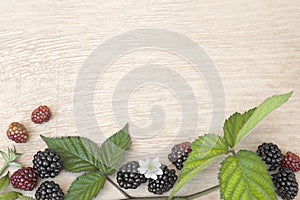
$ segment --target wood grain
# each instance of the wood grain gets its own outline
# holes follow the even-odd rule
[[[6,138],[5,132],[10,122],[18,121],[24,124],[30,132],[30,139],[28,143],[15,145],[19,152],[23,152],[20,162],[27,166],[31,165],[32,155],[46,146],[39,138],[39,134],[50,136],[81,135],[92,139],[99,144],[107,137],[117,131],[122,125],[113,110],[114,90],[124,75],[135,68],[147,64],[156,63],[174,70],[182,76],[193,90],[199,112],[199,116],[197,130],[191,133],[191,128],[187,126],[184,130],[186,134],[177,135],[182,119],[181,107],[182,103],[178,101],[178,94],[156,84],[149,84],[138,88],[128,100],[128,107],[121,108],[129,111],[130,120],[138,127],[146,127],[152,122],[151,109],[155,106],[161,106],[165,113],[163,126],[155,132],[147,131],[140,132],[136,129],[131,129],[133,140],[132,153],[123,160],[142,159],[147,155],[160,156],[162,162],[167,162],[167,150],[178,140],[190,140],[209,131],[213,113],[210,92],[205,79],[187,62],[167,52],[154,49],[144,49],[126,54],[113,62],[101,77],[94,91],[94,102],[95,116],[98,123],[78,133],[74,109],[86,109],[73,107],[75,84],[81,68],[92,51],[112,37],[132,30],[144,28],[157,28],[171,30],[186,36],[200,45],[214,63],[223,83],[225,99],[220,99],[225,103],[225,117],[236,111],[242,111],[257,105],[269,96],[294,90],[294,94],[291,100],[264,120],[243,143],[239,148],[255,149],[258,144],[267,141],[275,142],[285,151],[289,150],[300,154],[299,146],[300,114],[300,1],[267,0],[263,1],[228,0],[194,1],[189,0],[179,1],[170,0],[152,1],[101,1],[91,0],[87,1],[75,0],[61,1],[57,0],[47,1],[43,0],[21,1],[0,1],[0,117],[0,151],[15,144]],[[193,180],[179,193],[187,194],[204,189],[217,184],[217,170],[220,162],[216,162]],[[53,118],[49,123],[42,125],[34,125],[30,120],[31,111],[40,104],[50,105],[53,112]],[[123,197],[110,184],[106,184],[104,189],[96,199],[119,199]],[[66,191],[72,181],[77,175],[64,172],[55,179]],[[140,190],[128,191],[133,195],[139,196],[144,195],[147,186],[143,186]],[[215,192],[200,199],[219,199],[219,193]],[[98,128],[102,134],[98,135],[88,133]],[[89,115],[81,123],[88,123]],[[110,48],[121,48],[117,45]],[[32,195],[32,191],[24,194]],[[220,128],[218,133],[223,134]]]

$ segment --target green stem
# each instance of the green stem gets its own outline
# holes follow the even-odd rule
[[[126,199],[133,199],[133,197],[131,196],[123,190],[115,183],[107,176],[105,176],[107,181],[108,181],[119,191],[125,196],[128,198]]]
[[[5,162],[3,166],[1,167],[0,172],[0,177],[7,168],[8,166],[8,163]]]
[[[206,195],[219,189],[219,185],[212,187],[197,193],[192,194],[192,195],[185,196],[183,197],[187,199],[185,200],[191,200],[196,198],[199,197]]]
[[[234,149],[231,149],[230,151],[235,157],[237,155]]]
[[[199,197],[206,195],[219,189],[219,185],[212,187],[208,189],[202,191],[189,195],[183,196],[179,196],[173,197],[173,200],[177,200],[175,199],[182,200],[191,200],[196,198]],[[128,197],[122,200],[168,200],[169,197],[167,196],[160,196],[158,197]]]

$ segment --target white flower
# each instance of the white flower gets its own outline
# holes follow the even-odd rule
[[[146,161],[140,160],[139,161],[140,168],[139,166],[138,171],[142,174],[144,174],[146,178],[150,178],[155,180],[157,179],[157,175],[162,175],[163,173],[163,172],[160,167],[161,167],[161,163],[159,162],[159,158],[157,157],[152,160],[148,158],[146,158]]]

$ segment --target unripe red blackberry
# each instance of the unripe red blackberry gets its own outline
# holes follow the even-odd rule
[[[168,159],[175,165],[178,170],[181,170],[183,167],[184,163],[186,160],[189,154],[192,150],[189,142],[183,142],[181,143],[176,145],[172,148],[172,152],[168,155]]]
[[[33,190],[37,183],[38,177],[37,173],[35,172],[33,168],[29,167],[24,167],[13,173],[13,174],[10,178],[11,183],[14,188],[17,188],[22,190],[29,191]]]
[[[51,117],[51,113],[50,108],[44,105],[40,106],[33,111],[32,114],[31,118],[34,123],[36,124],[40,124],[44,122],[48,122]]]
[[[283,167],[291,169],[294,172],[296,172],[300,170],[300,157],[297,155],[291,152],[287,152],[284,156],[284,157],[282,161],[282,165]]]
[[[25,127],[20,123],[16,122],[12,122],[9,126],[9,127],[6,133],[7,133],[7,137],[11,140],[16,142],[17,143],[26,143],[28,138],[28,133]]]
[[[267,164],[269,172],[277,169],[281,164],[283,157],[281,151],[276,144],[270,143],[264,143],[260,145],[259,145],[257,150],[256,153],[259,157],[260,156],[263,161]]]

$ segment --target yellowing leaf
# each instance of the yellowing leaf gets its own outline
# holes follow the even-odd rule
[[[268,172],[267,167],[259,157],[255,153],[244,150],[240,150],[235,157],[234,155],[227,157],[222,164],[219,174],[219,178],[221,190],[221,198],[225,200],[231,200],[235,199],[242,200],[275,200],[276,198],[274,187],[270,176]]]

